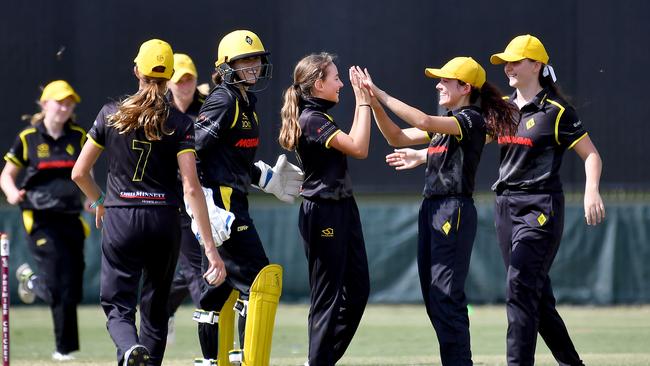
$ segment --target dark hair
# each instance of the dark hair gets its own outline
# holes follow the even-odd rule
[[[480,99],[480,106],[486,122],[487,133],[492,137],[514,135],[517,129],[519,118],[519,110],[515,105],[503,99],[502,93],[494,86],[486,81],[480,89],[473,87],[470,96],[470,103],[474,104]],[[460,85],[466,84],[459,80]]]
[[[557,83],[553,81],[552,77],[550,75],[546,76],[543,76],[543,66],[538,75],[538,81],[542,88],[546,88],[570,105],[569,99],[562,91],[560,87]]]

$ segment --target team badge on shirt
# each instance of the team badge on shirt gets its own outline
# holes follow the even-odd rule
[[[251,129],[251,122],[246,113],[242,113],[242,129]]]
[[[535,126],[535,122],[533,118],[532,118],[526,122],[526,128],[529,130],[533,127]]]
[[[49,145],[45,143],[44,143],[37,145],[37,156],[40,158],[46,158],[50,156]]]
[[[334,235],[334,229],[332,228],[326,228],[321,231],[321,237],[333,237]]]
[[[75,148],[70,144],[68,144],[65,149],[68,154],[72,156],[74,154],[75,150]]]

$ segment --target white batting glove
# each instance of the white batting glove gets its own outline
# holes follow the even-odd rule
[[[232,212],[227,211],[215,205],[213,198],[213,194],[212,189],[208,188],[202,187],[206,202],[213,239],[217,247],[223,244],[230,236],[232,223],[234,222],[235,216]],[[199,232],[197,223],[191,210],[188,203],[185,202],[186,211],[192,220],[191,225],[191,229],[200,244],[204,244]]]
[[[298,196],[303,180],[304,174],[300,168],[292,164],[287,161],[286,155],[282,154],[278,158],[276,164],[272,167],[260,160],[254,164],[261,170],[260,180],[257,186],[265,192],[274,194],[279,200],[289,203],[293,203],[296,196]]]

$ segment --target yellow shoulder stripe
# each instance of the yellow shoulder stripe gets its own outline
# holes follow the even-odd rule
[[[104,146],[95,141],[89,134],[87,135],[88,141],[89,141],[96,146],[103,150],[104,150]]]
[[[81,135],[80,146],[83,146],[86,140],[86,131],[81,127],[76,125],[72,125],[71,123],[70,128],[73,130],[80,132]]]
[[[585,132],[583,135],[578,138],[570,145],[568,149],[572,149],[575,145],[585,137],[589,134]]]
[[[330,148],[330,143],[333,138],[339,133],[341,132],[341,130],[337,130],[326,140],[325,145],[326,148]]]
[[[421,130],[423,131],[421,132],[424,132],[428,141],[431,141],[432,134],[430,132],[426,131]]]
[[[550,99],[546,99],[548,102],[554,105],[559,108],[559,111],[555,121],[555,126],[554,130],[555,134],[555,139],[557,144],[560,145],[559,136],[559,124],[561,117],[565,111],[565,107],[555,101]]]
[[[460,133],[460,137],[459,138],[456,134],[455,138],[456,137],[458,141],[461,141],[463,138],[462,128],[459,121],[458,120],[455,116],[451,116],[451,118],[453,118],[457,125]]]
[[[23,161],[27,161],[28,159],[28,148],[27,144],[26,137],[29,134],[37,132],[36,128],[31,127],[23,131],[19,134],[19,139],[20,137],[23,147]]]
[[[22,168],[24,167],[24,163],[23,165],[13,154],[9,153],[7,153],[4,157],[4,159],[5,161],[10,162],[19,167]]]
[[[230,127],[231,128],[233,128],[235,126],[238,119],[239,113],[239,104],[237,99],[235,99],[235,116],[233,121]]]
[[[177,154],[177,156],[179,156],[185,153],[186,153],[190,152],[195,154],[196,156],[196,153],[195,149],[184,149],[180,151]]]

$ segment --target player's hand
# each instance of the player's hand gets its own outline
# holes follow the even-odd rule
[[[96,218],[95,217],[96,228],[98,229],[102,229],[103,225],[103,219],[105,211],[105,209],[104,205],[99,205],[95,208],[95,212]]]
[[[16,190],[12,193],[7,196],[7,202],[13,205],[17,205],[22,202],[25,200],[26,191],[23,189],[19,190]]]
[[[587,225],[596,225],[601,223],[605,218],[605,208],[601,197],[598,190],[590,190],[585,192],[584,201],[585,218]]]
[[[354,91],[357,104],[370,104],[371,97],[369,92],[362,84],[363,73],[360,67],[356,66],[351,66],[349,72],[350,81]]]
[[[213,286],[217,286],[224,282],[227,275],[225,265],[214,246],[211,247],[212,250],[208,250],[209,246],[205,246],[205,253],[209,263],[208,269],[203,276],[207,283]]]
[[[87,198],[84,201],[83,205],[84,211],[91,213],[95,213],[96,212],[95,209],[91,208],[92,203],[94,202]]]
[[[374,83],[367,68],[364,68],[362,71],[360,67],[357,67],[358,71],[362,76],[361,79],[361,83],[364,88],[367,89],[370,94],[371,98],[376,98],[375,91],[377,87]]]
[[[386,163],[391,166],[398,170],[402,170],[411,169],[416,167],[426,162],[426,149],[422,150],[416,150],[409,148],[404,148],[402,149],[395,149],[393,153],[386,155]]]

